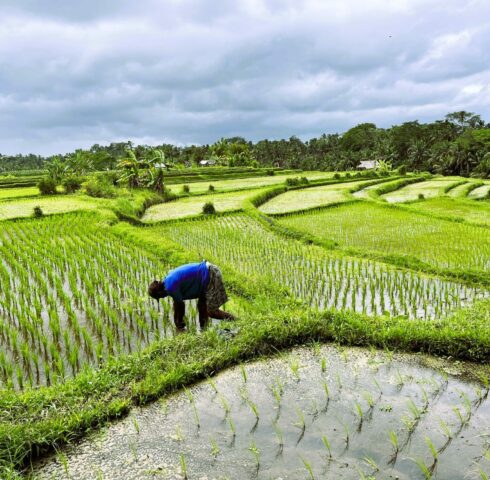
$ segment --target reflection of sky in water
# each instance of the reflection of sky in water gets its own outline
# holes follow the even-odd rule
[[[208,383],[204,382],[191,388],[199,420],[198,428],[193,406],[185,394],[173,396],[163,409],[161,401],[138,411],[130,418],[113,426],[94,444],[85,441],[68,456],[70,468],[81,478],[91,478],[86,466],[91,465],[116,475],[129,476],[156,469],[178,470],[180,455],[184,454],[190,478],[260,478],[309,479],[303,459],[310,465],[316,478],[359,479],[359,469],[367,476],[374,474],[376,478],[418,479],[424,477],[413,459],[419,459],[432,469],[433,459],[426,441],[427,436],[440,452],[433,478],[456,480],[472,474],[477,478],[479,465],[486,467],[481,457],[489,446],[490,420],[490,403],[478,386],[416,364],[413,356],[395,356],[393,360],[383,354],[347,349],[342,355],[332,347],[323,347],[315,354],[305,348],[272,360],[246,365],[246,384],[239,368],[222,373],[213,380],[218,392]],[[395,432],[400,446],[396,459],[389,435],[390,430]],[[43,472],[47,475],[62,469],[51,462]],[[322,436],[330,441],[333,458],[329,460]],[[259,470],[250,446],[256,445],[259,452]],[[443,420],[454,436],[449,439],[440,425]],[[458,408],[467,425],[462,425],[453,408]],[[373,461],[380,469],[377,473],[363,458]],[[326,358],[326,371],[322,373],[321,358]],[[362,422],[356,408],[356,401],[362,409]],[[259,418],[257,423],[252,404],[258,409]],[[282,391],[279,401],[272,393]],[[220,451],[212,455],[213,443]],[[304,435],[301,426],[303,416],[305,423]],[[140,433],[134,432],[136,421]],[[327,401],[325,385],[330,393]]]

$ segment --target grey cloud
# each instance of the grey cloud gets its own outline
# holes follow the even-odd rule
[[[489,121],[490,54],[486,45],[490,44],[490,5],[484,0],[461,2],[457,0],[408,0],[388,3],[381,0],[321,1],[264,0],[224,1],[185,0],[128,2],[91,1],[75,3],[58,1],[18,2],[7,0],[0,9],[0,153],[29,152],[52,153],[130,138],[148,143],[210,143],[223,136],[239,135],[252,139],[288,137],[295,134],[303,138],[327,132],[341,132],[361,121],[373,121],[382,127],[419,117],[423,122],[440,118],[449,111],[465,108],[482,114]]]

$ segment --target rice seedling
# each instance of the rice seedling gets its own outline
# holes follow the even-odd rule
[[[414,461],[417,465],[424,476],[425,480],[430,480],[432,477],[432,473],[425,463],[422,459],[414,459]]]
[[[300,458],[304,465],[308,473],[311,480],[314,480],[314,475],[311,463],[303,457],[300,454]]]
[[[361,405],[360,405],[358,401],[356,401],[354,402],[355,408],[355,412],[358,418],[358,423],[357,430],[359,433],[362,429],[363,422],[364,416]]]
[[[391,430],[389,433],[389,439],[393,449],[393,452],[391,457],[389,461],[390,464],[394,464],[396,461],[398,454],[400,450],[400,446],[398,436],[395,431]]]
[[[347,449],[349,447],[350,439],[350,433],[349,428],[346,424],[342,424],[344,431],[344,441]]]
[[[196,426],[199,431],[200,427],[200,419],[199,415],[193,394],[186,388],[184,388],[184,393],[188,399],[191,405],[196,425]]]
[[[437,449],[430,438],[426,435],[424,438],[426,443],[429,448],[430,451],[433,458],[434,463],[437,462],[438,458],[438,451]]]
[[[225,397],[223,395],[219,394],[219,397],[221,405],[225,414],[225,419],[229,417],[230,415],[231,409],[229,403]]]
[[[447,423],[443,420],[441,419],[439,423],[441,430],[446,439],[449,440],[453,438],[453,434],[450,428]]]
[[[255,441],[252,440],[248,448],[249,450],[252,454],[255,460],[256,469],[257,473],[260,467],[260,451],[257,446],[255,442]]]
[[[372,457],[363,457],[362,459],[364,463],[372,469],[372,473],[378,472],[380,469],[378,465]]]
[[[213,390],[215,394],[218,394],[218,390],[216,384],[212,378],[210,377],[207,378],[207,383],[210,385]]]
[[[299,371],[301,367],[301,366],[297,358],[294,357],[290,359],[289,366],[297,382],[298,380],[299,382],[300,378]]]
[[[216,441],[212,436],[211,438],[211,447],[210,451],[211,455],[215,460],[221,451]]]
[[[139,435],[140,431],[140,427],[138,422],[136,418],[136,417],[133,416],[131,419],[135,432]]]
[[[297,444],[301,441],[304,436],[306,428],[306,426],[304,414],[301,409],[300,409],[296,407],[295,410],[297,417],[297,421],[293,423],[293,427],[294,426],[300,429],[300,435],[297,441]]]
[[[185,458],[184,454],[182,454],[180,455],[180,459],[181,475],[183,476],[184,480],[187,480],[188,478],[187,471],[187,467]]]
[[[322,442],[324,446],[328,453],[328,458],[331,459],[333,458],[332,454],[331,445],[328,439],[324,434],[322,437]]]
[[[326,371],[327,366],[326,359],[323,357],[321,360],[321,369],[322,373],[325,373]]]
[[[244,383],[248,382],[247,381],[247,374],[245,369],[243,365],[241,363],[240,368],[240,369]]]
[[[235,424],[230,415],[228,418],[228,423],[230,430],[232,434],[232,438],[234,439],[236,435],[236,429]]]
[[[424,412],[424,410],[422,410],[418,407],[416,405],[411,398],[407,402],[409,410],[414,420],[416,421],[420,420],[421,417]]]
[[[271,423],[275,433],[277,439],[278,445],[278,454],[281,454],[283,450],[284,446],[284,438],[283,433],[277,421],[272,421]]]

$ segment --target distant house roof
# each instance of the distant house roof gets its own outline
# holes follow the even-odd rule
[[[211,165],[215,165],[216,163],[216,161],[212,159],[208,159],[206,160],[202,160],[198,163],[202,166]]]
[[[379,165],[379,161],[375,160],[362,160],[364,161],[360,161],[359,165],[356,167],[359,169],[373,169],[378,167]]]

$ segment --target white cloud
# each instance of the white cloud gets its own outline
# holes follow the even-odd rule
[[[485,0],[395,0],[389,3],[382,0],[246,0],[242,2],[193,0],[118,2],[88,0],[77,4],[48,0],[44,2],[4,0],[0,9],[0,153],[28,152],[53,153],[129,138],[147,143],[208,143],[227,135],[239,135],[252,139],[317,135],[346,129],[364,120],[385,126],[417,118],[423,121],[441,118],[450,111],[462,109],[474,110],[490,121],[489,72],[490,4]]]

